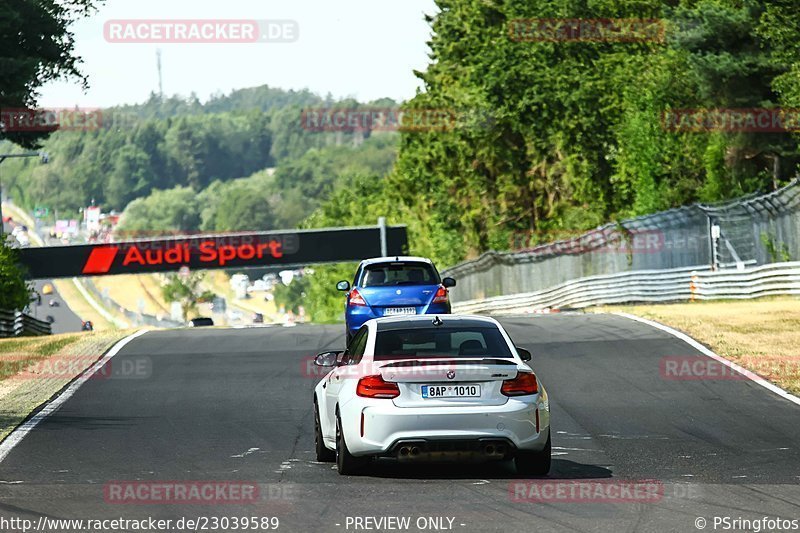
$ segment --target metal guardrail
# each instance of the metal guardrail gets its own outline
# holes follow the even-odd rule
[[[800,179],[794,179],[784,187],[769,194],[748,196],[715,204],[695,204],[604,225],[568,239],[538,244],[548,235],[531,232],[512,233],[509,247],[511,251],[489,251],[477,258],[460,263],[442,271],[442,275],[455,277],[459,284],[451,292],[451,301],[458,303],[515,294],[540,292],[587,277],[639,271],[659,271],[680,268],[689,268],[721,270],[731,265],[766,264],[800,260]]]
[[[453,313],[486,313],[525,312],[627,303],[668,302],[725,299],[746,299],[777,295],[800,295],[800,262],[784,262],[733,270],[710,270],[708,266],[688,267],[664,270],[643,270],[585,277],[566,282],[541,291],[460,302],[453,305]]]
[[[49,335],[52,333],[51,324],[47,322],[39,320],[21,312],[0,311],[0,338],[27,336],[36,336]]]

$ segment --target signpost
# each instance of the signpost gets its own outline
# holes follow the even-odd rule
[[[27,248],[20,250],[20,258],[33,280],[87,275],[91,276],[178,271],[183,268],[204,270],[209,269],[275,266],[301,266],[316,263],[350,262],[383,255],[401,255],[407,252],[407,234],[405,226],[385,226],[385,240],[381,239],[382,227],[365,227],[318,229],[189,236],[130,241],[107,244]]]

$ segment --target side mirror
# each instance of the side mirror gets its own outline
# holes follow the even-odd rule
[[[455,287],[456,285],[456,280],[453,278],[449,277],[445,277],[444,279],[443,277],[442,283],[446,288]]]
[[[349,291],[350,289],[350,285],[348,281],[339,281],[336,286],[337,290],[340,291]]]
[[[530,351],[523,348],[517,347],[516,348],[516,349],[519,355],[523,361],[531,361],[532,359],[532,355]]]
[[[344,352],[340,351],[330,351],[318,354],[315,358],[315,365],[323,367],[333,367],[337,365],[338,358]]]

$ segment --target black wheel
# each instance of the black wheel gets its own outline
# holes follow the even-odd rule
[[[342,475],[352,475],[360,473],[366,467],[369,462],[369,458],[356,457],[351,455],[347,447],[341,427],[341,421],[337,412],[336,421],[336,461],[338,473]]]
[[[551,438],[549,433],[544,448],[540,451],[521,451],[517,453],[514,459],[516,468],[519,474],[523,474],[540,476],[544,476],[548,474],[551,468]]]
[[[336,453],[325,446],[322,433],[318,406],[315,399],[314,404],[315,439],[315,444],[316,460],[319,462],[333,462],[336,458]]]

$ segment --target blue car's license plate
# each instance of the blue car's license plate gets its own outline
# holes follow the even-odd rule
[[[412,315],[416,314],[416,307],[401,307],[399,308],[386,308],[384,312],[384,316],[407,315]]]

